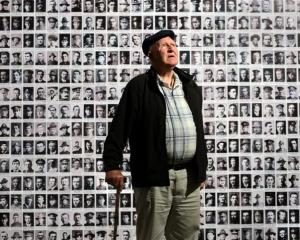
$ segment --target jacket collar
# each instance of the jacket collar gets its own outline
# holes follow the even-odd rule
[[[177,67],[176,67],[173,69],[175,73],[176,73],[183,84],[185,84],[191,81],[192,81],[193,77],[194,76],[192,76],[181,69],[180,69]],[[150,75],[150,79],[155,79],[156,81],[156,76],[157,74],[154,68],[151,66],[149,70],[146,72]]]

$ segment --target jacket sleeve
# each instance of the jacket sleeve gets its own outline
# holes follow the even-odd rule
[[[206,175],[207,163],[208,163],[207,158],[207,152],[205,140],[204,128],[203,119],[203,113],[202,115],[203,109],[203,103],[202,88],[201,86],[197,86],[199,90],[200,100],[200,115],[201,113],[200,122],[200,126],[201,130],[200,135],[200,143],[202,155],[203,167],[203,173],[206,179]]]
[[[121,165],[123,157],[123,150],[126,144],[131,132],[134,123],[136,118],[137,108],[138,103],[137,98],[138,93],[132,79],[127,85],[122,95],[121,99],[117,108],[116,114],[113,119],[108,132],[108,135],[105,141],[104,148],[103,156],[104,166],[105,171],[121,169]]]

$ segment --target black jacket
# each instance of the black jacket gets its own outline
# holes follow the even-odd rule
[[[137,76],[128,83],[124,91],[115,116],[111,124],[108,135],[105,142],[103,156],[105,171],[120,169],[123,157],[122,155],[124,147],[129,138],[131,153],[130,163],[131,167],[132,183],[134,187],[165,186],[169,186],[168,166],[166,146],[165,140],[166,136],[166,106],[164,98],[159,89],[157,83],[157,75],[153,67],[144,74]],[[191,110],[196,127],[197,133],[197,145],[195,155],[193,161],[193,168],[195,172],[196,179],[199,183],[204,181],[206,177],[207,158],[203,132],[202,111],[202,99],[201,88],[197,86],[190,75],[177,68],[173,69],[177,74],[182,82],[183,88],[187,102]]]

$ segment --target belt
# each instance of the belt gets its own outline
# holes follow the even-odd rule
[[[185,162],[187,163],[177,164],[168,164],[168,168],[169,170],[171,169],[176,170],[180,170],[188,168],[191,164],[191,162]]]

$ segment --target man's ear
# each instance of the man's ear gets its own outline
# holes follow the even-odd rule
[[[151,58],[152,58],[152,52],[150,50],[148,53],[148,57]]]

